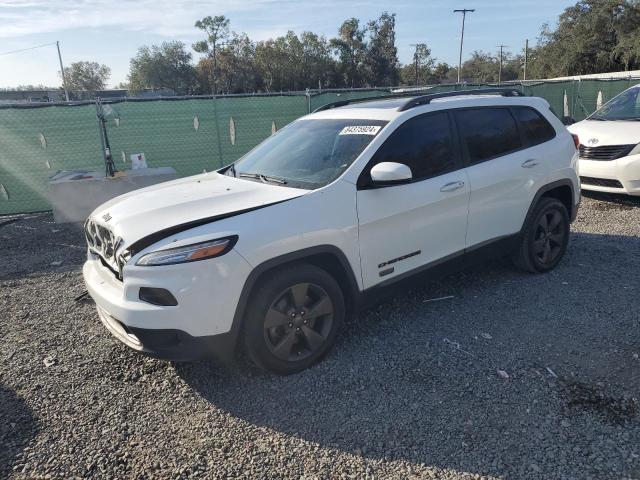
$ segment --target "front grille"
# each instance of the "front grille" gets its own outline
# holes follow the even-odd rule
[[[588,160],[605,161],[614,160],[626,156],[636,145],[610,145],[595,147],[589,147],[581,144],[579,147],[579,152],[580,158]]]
[[[581,183],[589,185],[613,188],[623,188],[623,185],[617,180],[596,178],[590,177],[586,177],[580,176]]]
[[[89,218],[85,224],[85,235],[89,249],[93,252],[99,255],[105,265],[113,271],[120,280],[122,278],[122,267],[125,262],[123,258],[116,258],[116,251],[122,242],[120,238],[116,238],[112,231],[105,227],[97,224]]]

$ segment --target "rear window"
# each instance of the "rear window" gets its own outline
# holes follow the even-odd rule
[[[554,129],[542,115],[534,109],[529,107],[515,107],[512,110],[520,126],[526,142],[528,146],[538,145],[554,138],[556,134]]]
[[[489,107],[456,111],[456,117],[461,137],[466,146],[471,164],[479,163],[508,153],[522,148],[522,144],[515,119],[507,108],[500,108]]]

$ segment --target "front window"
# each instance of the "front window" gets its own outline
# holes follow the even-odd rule
[[[388,122],[375,120],[335,119],[303,119],[294,122],[260,144],[230,167],[225,174],[245,179],[308,189],[320,188],[338,178],[353,162]]]
[[[589,117],[588,120],[640,120],[640,87],[630,89],[625,91],[607,103]]]

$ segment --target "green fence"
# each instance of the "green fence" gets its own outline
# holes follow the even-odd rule
[[[293,120],[325,104],[342,100],[390,95],[396,90],[389,88],[342,91],[302,92],[291,94],[172,98],[149,100],[124,99],[105,104],[108,135],[117,169],[128,169],[130,154],[143,152],[150,167],[171,166],[182,176],[213,170],[234,161],[272,133]],[[104,169],[95,103],[73,104],[20,104],[0,106],[0,214],[23,213],[50,209],[46,192],[48,178],[60,170]],[[566,105],[569,115],[579,121],[595,110],[599,95],[604,103],[630,86],[640,83],[640,79],[580,80],[509,83],[526,94],[545,98],[560,117],[564,114]],[[423,88],[425,93],[498,86],[497,85],[439,85]]]

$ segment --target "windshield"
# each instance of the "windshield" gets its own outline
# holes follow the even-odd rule
[[[636,87],[625,91],[607,103],[588,118],[590,120],[640,120],[640,87]]]
[[[292,123],[260,144],[230,167],[225,174],[249,180],[285,185],[292,187],[311,189],[320,188],[338,178],[353,162],[384,126],[388,122],[375,120],[321,119],[302,119]]]

